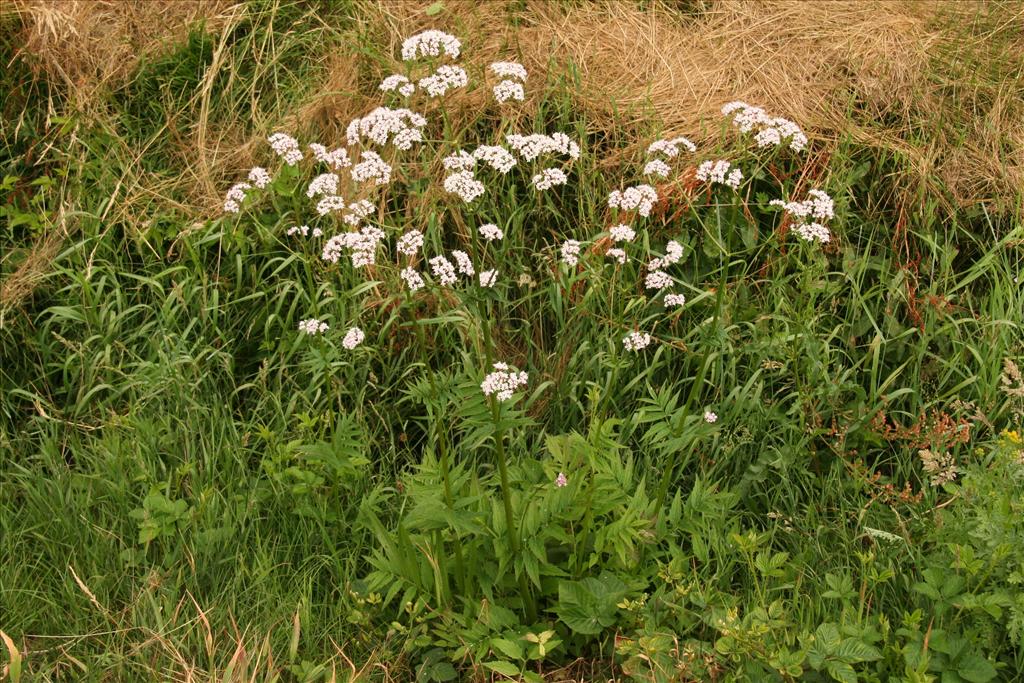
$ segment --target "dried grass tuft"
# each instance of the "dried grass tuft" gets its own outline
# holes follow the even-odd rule
[[[52,82],[62,83],[74,101],[81,106],[93,103],[99,92],[122,83],[134,73],[139,59],[180,42],[185,32],[200,19],[211,29],[224,22],[233,3],[229,0],[176,0],[169,2],[138,0],[13,0],[13,11],[21,16],[23,29],[22,44],[30,63]]]
[[[429,18],[418,4],[392,0],[364,3],[363,12],[395,52],[403,36],[428,27],[442,27],[464,38],[466,56],[480,67],[497,58],[517,57],[531,70],[532,97],[545,74],[558,75],[570,64],[577,68],[581,87],[576,103],[593,127],[608,129],[614,125],[646,129],[652,111],[668,133],[706,140],[718,136],[722,103],[742,99],[797,122],[826,148],[843,137],[899,155],[912,172],[911,184],[932,183],[936,176],[958,204],[969,204],[996,196],[1012,196],[1024,181],[1024,73],[1011,64],[1024,65],[1024,36],[1005,44],[1005,37],[1024,24],[1024,3],[999,6],[969,3],[839,0],[831,2],[728,0],[709,1],[686,16],[666,4],[609,0],[591,3],[490,3],[446,2],[444,15]],[[975,60],[985,69],[993,58],[1007,61],[1009,77],[965,71],[955,82],[942,82],[945,70]],[[999,44],[1003,55],[987,54]]]

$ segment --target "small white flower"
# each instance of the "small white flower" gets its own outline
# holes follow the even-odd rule
[[[609,232],[610,236],[614,242],[631,242],[635,237],[635,231],[629,226],[624,224],[620,224],[610,227]]]
[[[645,166],[643,172],[644,175],[655,175],[666,179],[671,173],[671,167],[666,163],[660,159],[656,159],[648,162]]]
[[[497,276],[497,270],[489,270],[479,273],[479,282],[481,287],[490,288],[494,286]]]
[[[788,140],[788,146],[794,151],[803,151],[809,140],[796,123],[784,118],[768,116],[762,108],[752,106],[740,101],[734,101],[723,106],[722,111],[723,115],[731,117],[734,125],[743,133],[749,133],[755,131],[755,142],[759,147],[778,146]]]
[[[516,134],[506,135],[506,141],[524,160],[531,161],[543,154],[560,154],[568,156],[572,159],[577,159],[580,154],[579,146],[563,133],[558,132],[551,135],[533,134],[525,136]]]
[[[555,168],[547,168],[542,170],[540,174],[533,175],[532,183],[537,190],[543,191],[555,186],[567,183],[567,176],[561,169]]]
[[[831,237],[830,230],[822,224],[815,222],[796,225],[795,229],[796,233],[802,238],[807,241],[816,241],[822,244],[830,242]]]
[[[705,411],[703,417],[704,421],[709,424],[714,423],[718,420],[718,416],[715,412],[709,411]]]
[[[651,335],[647,333],[634,331],[625,337],[623,339],[624,348],[629,351],[637,352],[649,346],[652,341]]]
[[[247,190],[252,188],[249,183],[242,182],[234,185],[228,190],[223,208],[226,213],[239,213],[241,205],[245,198]]]
[[[666,254],[662,259],[662,263],[665,265],[671,265],[677,263],[683,257],[683,248],[676,240],[670,240],[666,246]]]
[[[479,234],[486,240],[490,242],[491,241],[499,240],[503,238],[503,231],[494,224],[485,224],[478,227]]]
[[[453,250],[452,254],[456,261],[459,272],[465,275],[470,276],[474,275],[475,271],[471,260],[469,256],[466,252],[459,250]]]
[[[327,173],[316,176],[310,183],[306,193],[308,198],[312,198],[319,195],[337,195],[339,181],[339,177],[333,173]]]
[[[364,199],[357,202],[349,204],[343,218],[345,223],[354,227],[358,225],[363,219],[373,213],[375,206],[367,200]]]
[[[615,208],[625,211],[636,211],[640,216],[648,217],[658,199],[656,190],[651,185],[638,185],[621,191],[616,190],[609,193],[608,204],[610,208]]]
[[[562,488],[566,486],[568,482],[566,475],[562,472],[559,472],[555,480],[555,484],[557,488]]]
[[[623,249],[619,248],[609,248],[606,252],[606,256],[615,259],[619,264],[623,264],[627,262],[627,257],[626,253]]]
[[[422,57],[436,57],[443,54],[453,59],[459,58],[461,46],[460,41],[452,35],[436,30],[428,30],[404,39],[401,50],[402,58],[406,62]]]
[[[528,376],[526,372],[518,372],[511,369],[506,363],[497,362],[493,363],[493,371],[487,375],[481,384],[481,388],[485,396],[495,395],[498,401],[506,401],[512,398],[514,392],[526,385],[528,381]]]
[[[374,181],[376,186],[389,183],[391,179],[392,167],[388,164],[377,154],[369,150],[363,150],[360,155],[361,161],[352,168],[351,175],[356,182],[362,182],[370,180]]]
[[[445,169],[449,170],[468,171],[474,168],[476,164],[476,158],[471,154],[463,150],[459,150],[451,154],[444,158],[442,162]]]
[[[569,239],[564,242],[563,243],[560,250],[562,261],[569,266],[577,266],[580,252],[580,244],[578,241]]]
[[[283,133],[276,133],[268,137],[268,141],[274,151],[278,156],[282,157],[287,164],[293,166],[303,159],[303,156],[296,139]]]
[[[334,211],[345,209],[345,204],[343,199],[341,196],[333,195],[328,195],[321,198],[317,205],[316,209],[319,215],[323,216]]]
[[[288,229],[286,233],[289,237],[301,233],[302,236],[306,236],[310,233],[310,229],[308,225],[304,225],[300,226],[294,226]],[[314,231],[314,236],[317,236],[315,232]]]
[[[686,299],[685,295],[681,294],[666,294],[664,298],[664,303],[666,307],[680,307],[685,305]]]
[[[352,327],[347,332],[343,339],[342,344],[345,349],[352,350],[361,344],[365,338],[365,334],[359,327]]]
[[[402,270],[400,274],[407,286],[410,292],[414,292],[421,288],[425,285],[423,278],[418,271],[410,267],[407,267]]]
[[[408,256],[414,256],[422,246],[424,242],[423,234],[418,230],[413,229],[403,234],[399,239],[397,243],[397,251]]]
[[[453,65],[442,65],[430,76],[420,79],[417,84],[420,89],[425,90],[430,97],[444,96],[449,90],[466,86],[468,82],[468,77],[465,71],[461,67]]]
[[[516,158],[502,146],[489,146],[485,145],[477,148],[473,153],[473,158],[487,164],[504,175],[516,165]]]
[[[455,173],[445,178],[443,185],[445,190],[450,193],[455,194],[462,198],[466,203],[470,203],[483,194],[485,190],[484,184],[476,180],[472,172],[463,170]]]
[[[679,137],[672,139],[663,139],[651,143],[647,150],[647,155],[661,154],[668,158],[675,158],[679,153],[679,146],[684,147],[692,153],[696,151],[696,147],[691,141],[684,137]]]
[[[669,275],[663,271],[659,270],[655,270],[648,273],[645,279],[645,287],[648,289],[654,289],[659,290],[672,285],[673,281]]]
[[[326,332],[329,328],[328,324],[319,320],[314,318],[306,319],[299,322],[298,329],[305,334],[312,336]]]
[[[743,176],[739,168],[733,168],[730,162],[723,160],[705,161],[700,164],[697,169],[696,174],[697,179],[710,184],[721,184],[734,189],[738,188]]]
[[[502,103],[513,100],[516,101],[521,101],[525,100],[525,92],[522,84],[511,80],[502,80],[492,88],[493,95],[498,103]]]
[[[522,64],[515,62],[497,62],[490,64],[489,68],[493,73],[502,78],[513,78],[522,81],[527,80],[527,71]]]
[[[313,153],[315,159],[319,162],[333,167],[338,170],[351,166],[351,162],[348,156],[347,150],[343,148],[337,148],[332,151],[328,151],[325,146],[317,143],[311,143],[308,147]]]
[[[411,95],[415,88],[406,76],[399,74],[394,74],[385,78],[379,86],[380,90],[386,92],[398,90],[403,96]]]
[[[267,171],[261,167],[253,167],[248,174],[248,180],[256,187],[262,189],[266,187],[271,181],[271,177]]]
[[[442,286],[449,286],[457,283],[457,278],[454,266],[445,256],[435,256],[429,260],[432,272],[434,276]]]

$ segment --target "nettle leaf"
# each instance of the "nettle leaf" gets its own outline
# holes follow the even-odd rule
[[[589,577],[578,582],[563,581],[559,582],[559,603],[555,610],[561,620],[576,633],[595,636],[616,622],[618,604],[629,592],[628,586],[617,577],[609,572],[604,572],[599,578]]]
[[[987,660],[977,655],[969,654],[962,657],[957,664],[957,673],[964,679],[973,683],[986,683],[996,677],[998,673],[995,667]]]

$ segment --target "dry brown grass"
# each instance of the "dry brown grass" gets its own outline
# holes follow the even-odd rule
[[[1024,181],[1024,80],[1019,67],[1004,81],[970,70],[971,58],[1002,59],[1024,65],[1024,2],[987,5],[948,2],[839,0],[831,2],[728,0],[708,2],[691,16],[683,16],[666,5],[615,0],[593,3],[556,3],[534,0],[517,13],[518,31],[509,24],[513,4],[448,2],[444,17],[427,17],[417,3],[386,0],[365,2],[364,9],[393,51],[404,35],[440,24],[466,38],[466,56],[481,64],[498,57],[518,56],[537,77],[576,64],[582,87],[577,103],[594,127],[633,124],[642,129],[653,112],[669,133],[704,139],[717,137],[721,104],[738,98],[799,122],[818,142],[828,145],[844,137],[898,154],[911,171],[910,184],[931,183],[937,177],[961,205],[1014,194]],[[943,81],[946,64],[964,69],[951,81]],[[1004,55],[988,55],[998,44]]]
[[[176,0],[169,2],[145,0],[13,0],[13,12],[22,15],[24,30],[22,41],[25,53],[31,56],[31,64],[51,81],[62,84],[76,103],[83,106],[93,102],[99,91],[120,84],[133,73],[140,58],[176,43],[197,20],[204,20],[211,29],[224,22],[232,4],[231,0]]]

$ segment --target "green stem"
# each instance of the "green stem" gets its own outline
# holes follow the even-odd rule
[[[520,556],[521,549],[513,513],[504,446],[504,435],[500,420],[500,407],[497,399],[492,396],[491,401],[492,414],[495,426],[495,439],[498,463],[506,521],[507,531],[513,562]],[[531,624],[535,622],[537,617],[535,604],[528,584],[525,569],[523,573],[518,573],[519,588],[526,612],[527,619]]]
[[[445,502],[449,509],[454,509],[454,502],[450,480],[450,468],[448,448],[444,438],[443,421],[438,417],[433,416],[435,425],[437,446],[440,453],[440,464],[443,482]],[[456,530],[454,536],[456,575],[460,588],[464,593],[466,586],[465,572],[461,540]],[[427,356],[425,338],[421,323],[417,322],[416,329],[421,353],[433,396],[439,397],[434,376],[427,365]]]

